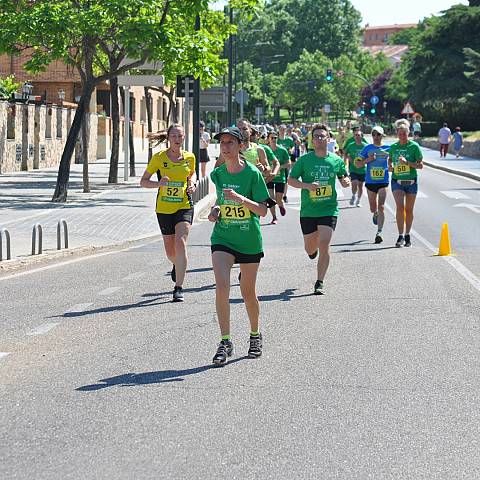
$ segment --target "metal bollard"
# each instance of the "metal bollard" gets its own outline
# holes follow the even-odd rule
[[[32,233],[32,255],[42,254],[43,248],[43,231],[41,225],[38,223],[34,225]],[[38,233],[38,253],[36,253],[37,235],[37,231]]]
[[[61,240],[61,231],[63,225],[64,241],[64,249],[68,249],[69,244],[68,239],[68,231],[67,222],[63,219],[62,219],[58,222],[57,227],[57,250],[61,250],[62,249]]]
[[[3,236],[5,236],[6,248],[7,255],[6,260],[10,260],[11,258],[10,237],[9,231],[6,229],[1,229],[0,232],[0,261],[3,261]]]

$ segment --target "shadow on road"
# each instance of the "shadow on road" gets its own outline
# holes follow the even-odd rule
[[[95,384],[87,385],[76,388],[76,391],[87,392],[100,390],[105,388],[117,386],[124,387],[136,386],[175,382],[184,381],[184,377],[201,373],[210,370],[219,368],[211,364],[193,368],[181,370],[168,370],[140,373],[128,373],[100,380]],[[229,361],[225,366],[247,359],[247,356],[242,356]]]
[[[386,246],[382,247],[365,248],[351,249],[343,249],[331,252],[334,253],[341,253],[358,252],[362,252],[377,251],[391,249],[396,249],[396,247],[394,246]]]

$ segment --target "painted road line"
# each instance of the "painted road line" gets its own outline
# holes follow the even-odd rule
[[[0,352],[0,359],[5,357],[11,354],[7,352]]]
[[[99,292],[98,295],[103,296],[107,296],[112,294],[122,289],[120,288],[122,287],[109,287]]]
[[[0,277],[0,282],[14,278],[28,275],[39,272],[61,267],[67,265],[73,264],[109,255],[113,255],[133,249],[142,247],[148,245],[152,243],[159,242],[157,238],[138,245],[132,246],[118,250],[113,250],[108,252],[104,252],[92,255],[87,255],[76,259],[70,260],[64,262],[60,262],[50,265],[29,270]]]
[[[47,333],[58,325],[60,324],[58,323],[46,323],[41,325],[35,329],[27,333],[27,335],[31,336],[36,335],[42,335]]]
[[[470,197],[461,192],[452,190],[448,190],[450,191],[441,191],[439,192],[451,199],[457,199],[455,200],[462,199],[469,199]]]
[[[86,310],[91,306],[94,304],[92,303],[82,303],[74,305],[67,310],[66,309],[65,314],[72,313],[77,313],[82,312]]]
[[[145,272],[135,272],[121,279],[122,281],[126,281],[137,280],[144,276],[145,274]]]
[[[441,258],[449,264],[461,275],[480,293],[480,279],[457,259],[451,256],[442,256],[438,258]],[[435,254],[438,252],[438,249],[416,231],[413,228],[410,233],[417,238],[421,242],[430,250]],[[395,210],[387,204],[385,204],[386,207],[390,212],[395,217]]]

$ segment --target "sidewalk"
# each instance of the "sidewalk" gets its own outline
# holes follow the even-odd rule
[[[160,235],[155,213],[156,190],[140,188],[139,181],[147,163],[146,155],[136,155],[136,177],[130,177],[127,182],[123,182],[123,164],[119,167],[118,184],[108,184],[109,160],[102,160],[89,164],[89,175],[91,192],[86,194],[82,192],[82,165],[72,164],[67,202],[63,204],[52,203],[51,198],[55,188],[58,167],[32,171],[0,175],[0,229],[8,229],[11,239],[11,261],[0,262],[0,272],[9,270],[58,256],[57,247],[57,224],[62,219],[66,220],[69,232],[69,250],[59,254],[63,256],[78,253],[90,253],[104,247],[124,244],[136,240]],[[33,226],[37,223],[41,224],[43,231],[43,255],[31,257]],[[209,201],[208,196],[197,204],[196,216]],[[212,160],[208,165],[210,170],[213,166],[217,147],[212,146],[210,152]],[[6,259],[6,243],[3,239],[3,258]]]
[[[461,157],[458,159],[452,154],[447,154],[447,157],[441,159],[438,152],[424,147],[421,147],[425,155],[424,164],[431,167],[448,172],[457,174],[480,181],[480,159],[468,157]]]

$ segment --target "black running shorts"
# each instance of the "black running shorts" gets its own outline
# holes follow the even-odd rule
[[[316,232],[319,225],[329,227],[333,230],[335,230],[337,222],[337,216],[325,216],[323,217],[300,217],[300,222],[303,235],[307,235]]]
[[[160,228],[162,235],[175,235],[175,226],[177,223],[186,222],[190,224],[193,224],[194,208],[188,209],[181,209],[176,212],[171,214],[167,214],[157,213],[157,218]]]

